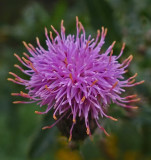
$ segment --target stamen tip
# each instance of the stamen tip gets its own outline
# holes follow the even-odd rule
[[[53,24],[52,26],[51,24],[51,28],[54,30]]]
[[[27,43],[24,41],[21,42],[25,45]]]
[[[22,101],[13,101],[15,102],[11,102],[14,104],[18,104]]]
[[[63,26],[64,21],[62,18],[61,23]]]
[[[48,127],[50,126],[46,126],[41,129],[43,130],[50,128]]]
[[[106,36],[108,30],[109,29],[105,28],[105,34],[104,35]]]
[[[73,123],[76,123],[76,121],[77,120],[73,119]]]
[[[145,80],[143,80],[142,79],[141,84],[145,82]]]
[[[123,51],[124,49],[126,44],[125,43],[124,41],[122,48]]]
[[[86,97],[84,95],[83,98],[82,97],[81,102],[84,102]]]
[[[109,132],[108,134],[106,130],[104,130],[104,134],[109,137],[110,136]]]
[[[71,134],[68,140],[70,143],[72,138],[72,137]]]
[[[36,38],[36,39],[39,43],[39,38],[37,37]]]
[[[136,106],[133,106],[132,109],[138,109],[140,107]]]
[[[119,120],[113,117],[109,116],[108,118],[109,118],[114,121],[118,121]]]
[[[11,93],[11,96],[15,96],[17,94],[15,93]]]
[[[99,36],[100,34],[100,30],[98,28],[97,33]]]
[[[112,44],[112,48],[113,48],[116,42],[115,40]]]
[[[57,118],[54,113],[53,117],[56,121],[57,119]]]
[[[130,57],[131,61],[133,59],[133,55],[130,55],[129,59]]]
[[[35,114],[41,114],[41,112],[37,111],[35,111]]]
[[[137,101],[140,101],[141,99],[142,98],[138,98]]]
[[[87,126],[87,128],[86,132],[88,136],[90,134],[90,130]]]

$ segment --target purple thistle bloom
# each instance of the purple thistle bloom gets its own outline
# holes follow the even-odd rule
[[[111,103],[114,103],[125,108],[136,108],[138,107],[129,105],[129,103],[139,101],[140,99],[135,97],[138,95],[130,95],[122,98],[120,93],[125,92],[125,87],[132,87],[143,83],[144,81],[134,83],[134,79],[137,75],[137,74],[125,80],[123,75],[128,71],[126,69],[132,60],[133,56],[131,55],[121,63],[117,61],[122,55],[125,45],[124,43],[119,56],[113,55],[113,50],[114,42],[110,45],[106,51],[100,54],[101,49],[105,41],[105,37],[107,33],[107,29],[102,28],[101,39],[100,36],[100,31],[98,30],[96,39],[92,38],[90,34],[87,39],[84,28],[76,16],[76,27],[77,31],[76,36],[70,34],[66,36],[65,33],[65,29],[63,25],[63,20],[61,23],[61,34],[59,34],[53,26],[51,26],[52,30],[56,33],[56,37],[54,39],[50,31],[50,38],[49,38],[47,29],[45,28],[46,43],[48,48],[47,50],[41,46],[38,37],[37,42],[38,47],[33,47],[33,45],[23,42],[30,54],[23,53],[25,57],[20,58],[17,54],[14,54],[16,57],[27,69],[25,70],[18,65],[14,65],[24,73],[31,77],[27,80],[23,79],[11,72],[9,72],[15,79],[8,78],[8,80],[18,84],[24,85],[28,93],[21,92],[19,93],[12,93],[12,95],[25,97],[32,100],[28,102],[24,101],[16,101],[13,103],[31,103],[38,102],[37,104],[41,106],[46,105],[48,106],[45,112],[34,111],[38,114],[46,114],[53,108],[53,117],[56,121],[53,125],[44,127],[42,129],[50,128],[59,122],[64,117],[72,117],[72,127],[71,125],[69,140],[72,138],[72,131],[76,123],[77,117],[84,120],[86,128],[86,133],[91,137],[91,131],[89,118],[93,119],[99,128],[104,131],[105,134],[108,135],[104,128],[98,123],[100,117],[105,117],[116,121],[118,120],[106,114],[105,111]]]

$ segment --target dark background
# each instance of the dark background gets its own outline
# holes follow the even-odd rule
[[[89,160],[151,160],[151,70],[151,0],[73,0],[34,0],[1,0],[0,3],[0,160],[22,160],[26,159],[47,160],[82,160],[80,159]],[[137,111],[127,110],[112,104],[109,110],[110,114],[119,119],[119,122],[111,122],[111,120],[103,120],[103,124],[106,129],[112,136],[107,137],[101,132],[96,129],[93,142],[88,138],[83,142],[78,143],[75,150],[74,144],[68,145],[67,139],[60,134],[56,127],[52,129],[43,131],[40,129],[45,125],[53,123],[51,112],[46,116],[35,115],[34,111],[40,109],[36,104],[24,105],[15,105],[11,102],[19,99],[9,96],[13,92],[25,91],[23,87],[7,81],[9,70],[22,76],[25,76],[12,66],[19,61],[13,56],[14,52],[21,56],[26,50],[22,44],[23,40],[36,46],[35,39],[38,36],[41,42],[45,46],[44,26],[50,29],[51,24],[60,31],[60,25],[61,19],[64,19],[64,24],[66,28],[66,33],[76,33],[75,22],[75,16],[78,16],[85,28],[87,35],[91,34],[96,37],[96,31],[103,26],[108,27],[108,32],[104,49],[115,40],[117,41],[114,50],[114,54],[119,54],[122,45],[122,41],[126,43],[126,48],[120,62],[133,53],[134,58],[129,68],[129,72],[126,76],[132,76],[136,71],[138,74],[136,81],[145,80],[144,84],[127,90],[128,93],[138,94],[141,100],[138,104],[139,108]]]

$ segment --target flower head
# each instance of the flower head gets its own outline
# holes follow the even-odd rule
[[[38,47],[34,47],[30,44],[23,43],[30,54],[23,53],[24,57],[21,58],[15,53],[16,58],[26,67],[25,71],[21,66],[15,64],[15,66],[24,73],[29,76],[28,80],[23,79],[16,75],[15,73],[9,72],[16,79],[7,79],[17,84],[24,85],[28,93],[21,92],[19,93],[12,93],[12,95],[28,98],[31,101],[16,101],[13,103],[32,103],[36,102],[41,107],[46,104],[48,106],[45,112],[34,111],[37,114],[47,114],[52,108],[53,112],[53,117],[56,121],[53,125],[44,127],[43,129],[50,128],[64,118],[72,117],[72,123],[69,135],[69,141],[72,137],[72,131],[77,122],[77,119],[83,120],[85,124],[86,133],[91,136],[90,119],[94,120],[96,125],[108,135],[104,128],[99,123],[99,117],[105,117],[117,121],[117,119],[106,114],[105,110],[111,103],[114,103],[125,108],[136,108],[138,107],[129,105],[130,102],[135,102],[141,100],[135,96],[137,95],[130,95],[122,98],[120,93],[125,92],[125,87],[131,87],[142,83],[145,81],[136,82],[134,83],[137,74],[127,79],[124,79],[124,74],[126,73],[126,69],[132,60],[133,56],[131,55],[121,63],[117,61],[122,55],[125,45],[124,43],[119,55],[113,55],[113,50],[114,42],[110,45],[106,51],[100,54],[101,49],[105,41],[105,37],[107,33],[107,29],[102,28],[102,33],[98,30],[96,38],[91,38],[91,34],[87,37],[83,26],[76,16],[76,28],[77,30],[76,35],[65,35],[65,29],[63,25],[63,21],[61,21],[61,35],[52,25],[51,27],[57,36],[54,39],[51,31],[49,35],[47,30],[45,27],[45,32],[47,48],[46,50],[41,46],[38,38],[36,38]]]

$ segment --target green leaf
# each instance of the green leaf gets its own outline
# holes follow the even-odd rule
[[[36,135],[33,135],[33,139],[34,138],[28,153],[29,158],[38,158],[38,157],[43,155],[48,149],[52,151],[55,146],[57,137],[56,136],[56,129],[54,126],[54,128],[43,130],[40,129]],[[54,121],[52,117],[52,112],[48,113],[44,118],[42,127],[43,126],[45,126],[47,122],[50,125],[54,123],[53,121]]]

